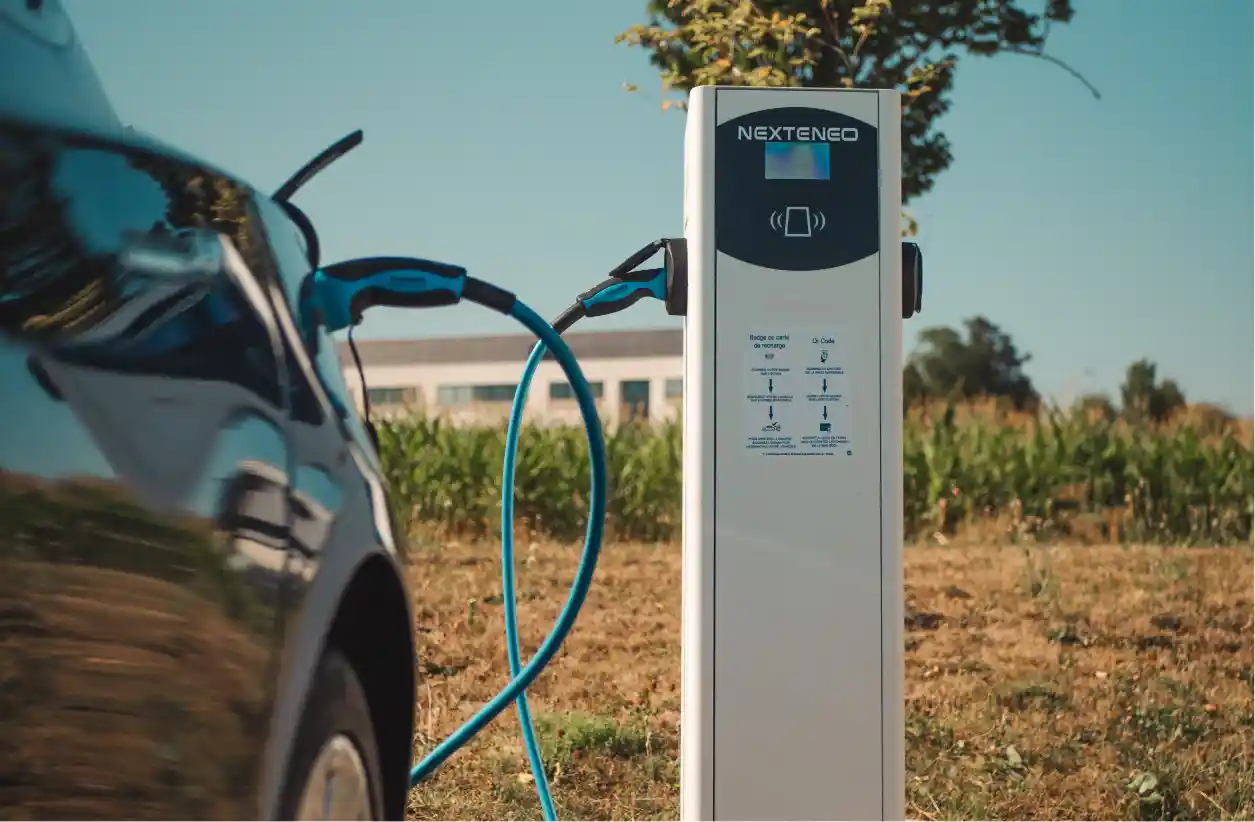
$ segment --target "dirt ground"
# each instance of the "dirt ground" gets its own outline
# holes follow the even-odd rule
[[[947,546],[908,549],[906,575],[907,809],[916,819],[1252,819],[1252,550],[1202,549]],[[675,819],[678,813],[680,555],[675,545],[607,545],[587,605],[559,656],[529,692],[560,817],[589,819]],[[471,715],[508,680],[502,628],[500,566],[494,544],[457,544],[417,550],[410,569],[421,638],[417,757]],[[512,708],[410,795],[411,819],[540,819],[540,813]],[[577,562],[578,548],[523,542],[519,561],[520,619],[527,657],[547,632],[562,605]]]

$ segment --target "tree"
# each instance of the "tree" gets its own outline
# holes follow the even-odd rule
[[[1177,410],[1185,405],[1185,396],[1177,383],[1172,379],[1157,381],[1157,365],[1145,358],[1128,365],[1125,380],[1121,387],[1122,415],[1131,422],[1163,422]]]
[[[1000,54],[1026,55],[1049,61],[1080,79],[1097,98],[1098,93],[1080,74],[1044,51],[1051,24],[1067,24],[1073,16],[1072,0],[1046,0],[1044,14],[1026,12],[1016,0],[778,0],[648,0],[649,23],[622,32],[615,40],[649,50],[651,63],[661,71],[664,94],[710,84],[768,86],[851,87],[898,89],[904,93],[903,132],[903,203],[927,191],[952,161],[950,143],[935,124],[948,109],[959,55],[990,56]],[[684,103],[666,98],[663,108]]]
[[[968,400],[984,397],[1007,398],[1016,410],[1034,410],[1041,399],[1022,368],[1030,359],[1030,355],[1020,353],[1009,336],[986,318],[978,316],[964,321],[966,335],[948,327],[932,327],[921,332],[919,346],[909,359],[904,370],[904,400],[909,404],[933,399]]]
[[[1118,416],[1117,408],[1106,393],[1092,393],[1080,397],[1075,404],[1075,410],[1083,415],[1092,422],[1099,421],[1109,423],[1115,421]]]

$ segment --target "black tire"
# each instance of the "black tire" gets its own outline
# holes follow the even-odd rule
[[[343,653],[334,648],[328,648],[324,653],[315,672],[289,762],[285,785],[280,801],[279,820],[297,820],[302,795],[314,764],[325,745],[338,735],[344,735],[352,741],[361,759],[368,785],[372,820],[383,820],[382,776],[380,756],[366,695],[355,671]]]

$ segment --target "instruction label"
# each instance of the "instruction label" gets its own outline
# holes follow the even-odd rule
[[[843,457],[853,455],[850,404],[847,367],[849,352],[836,329],[814,330],[771,329],[749,334],[746,344],[746,366],[744,370],[744,409],[746,449],[767,456]]]

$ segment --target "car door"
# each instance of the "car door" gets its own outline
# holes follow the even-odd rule
[[[291,516],[286,367],[262,283],[275,276],[273,256],[256,217],[251,190],[221,174],[148,145],[126,145],[0,124],[0,564],[0,804],[9,816],[37,818],[256,818],[260,766],[271,712]]]

